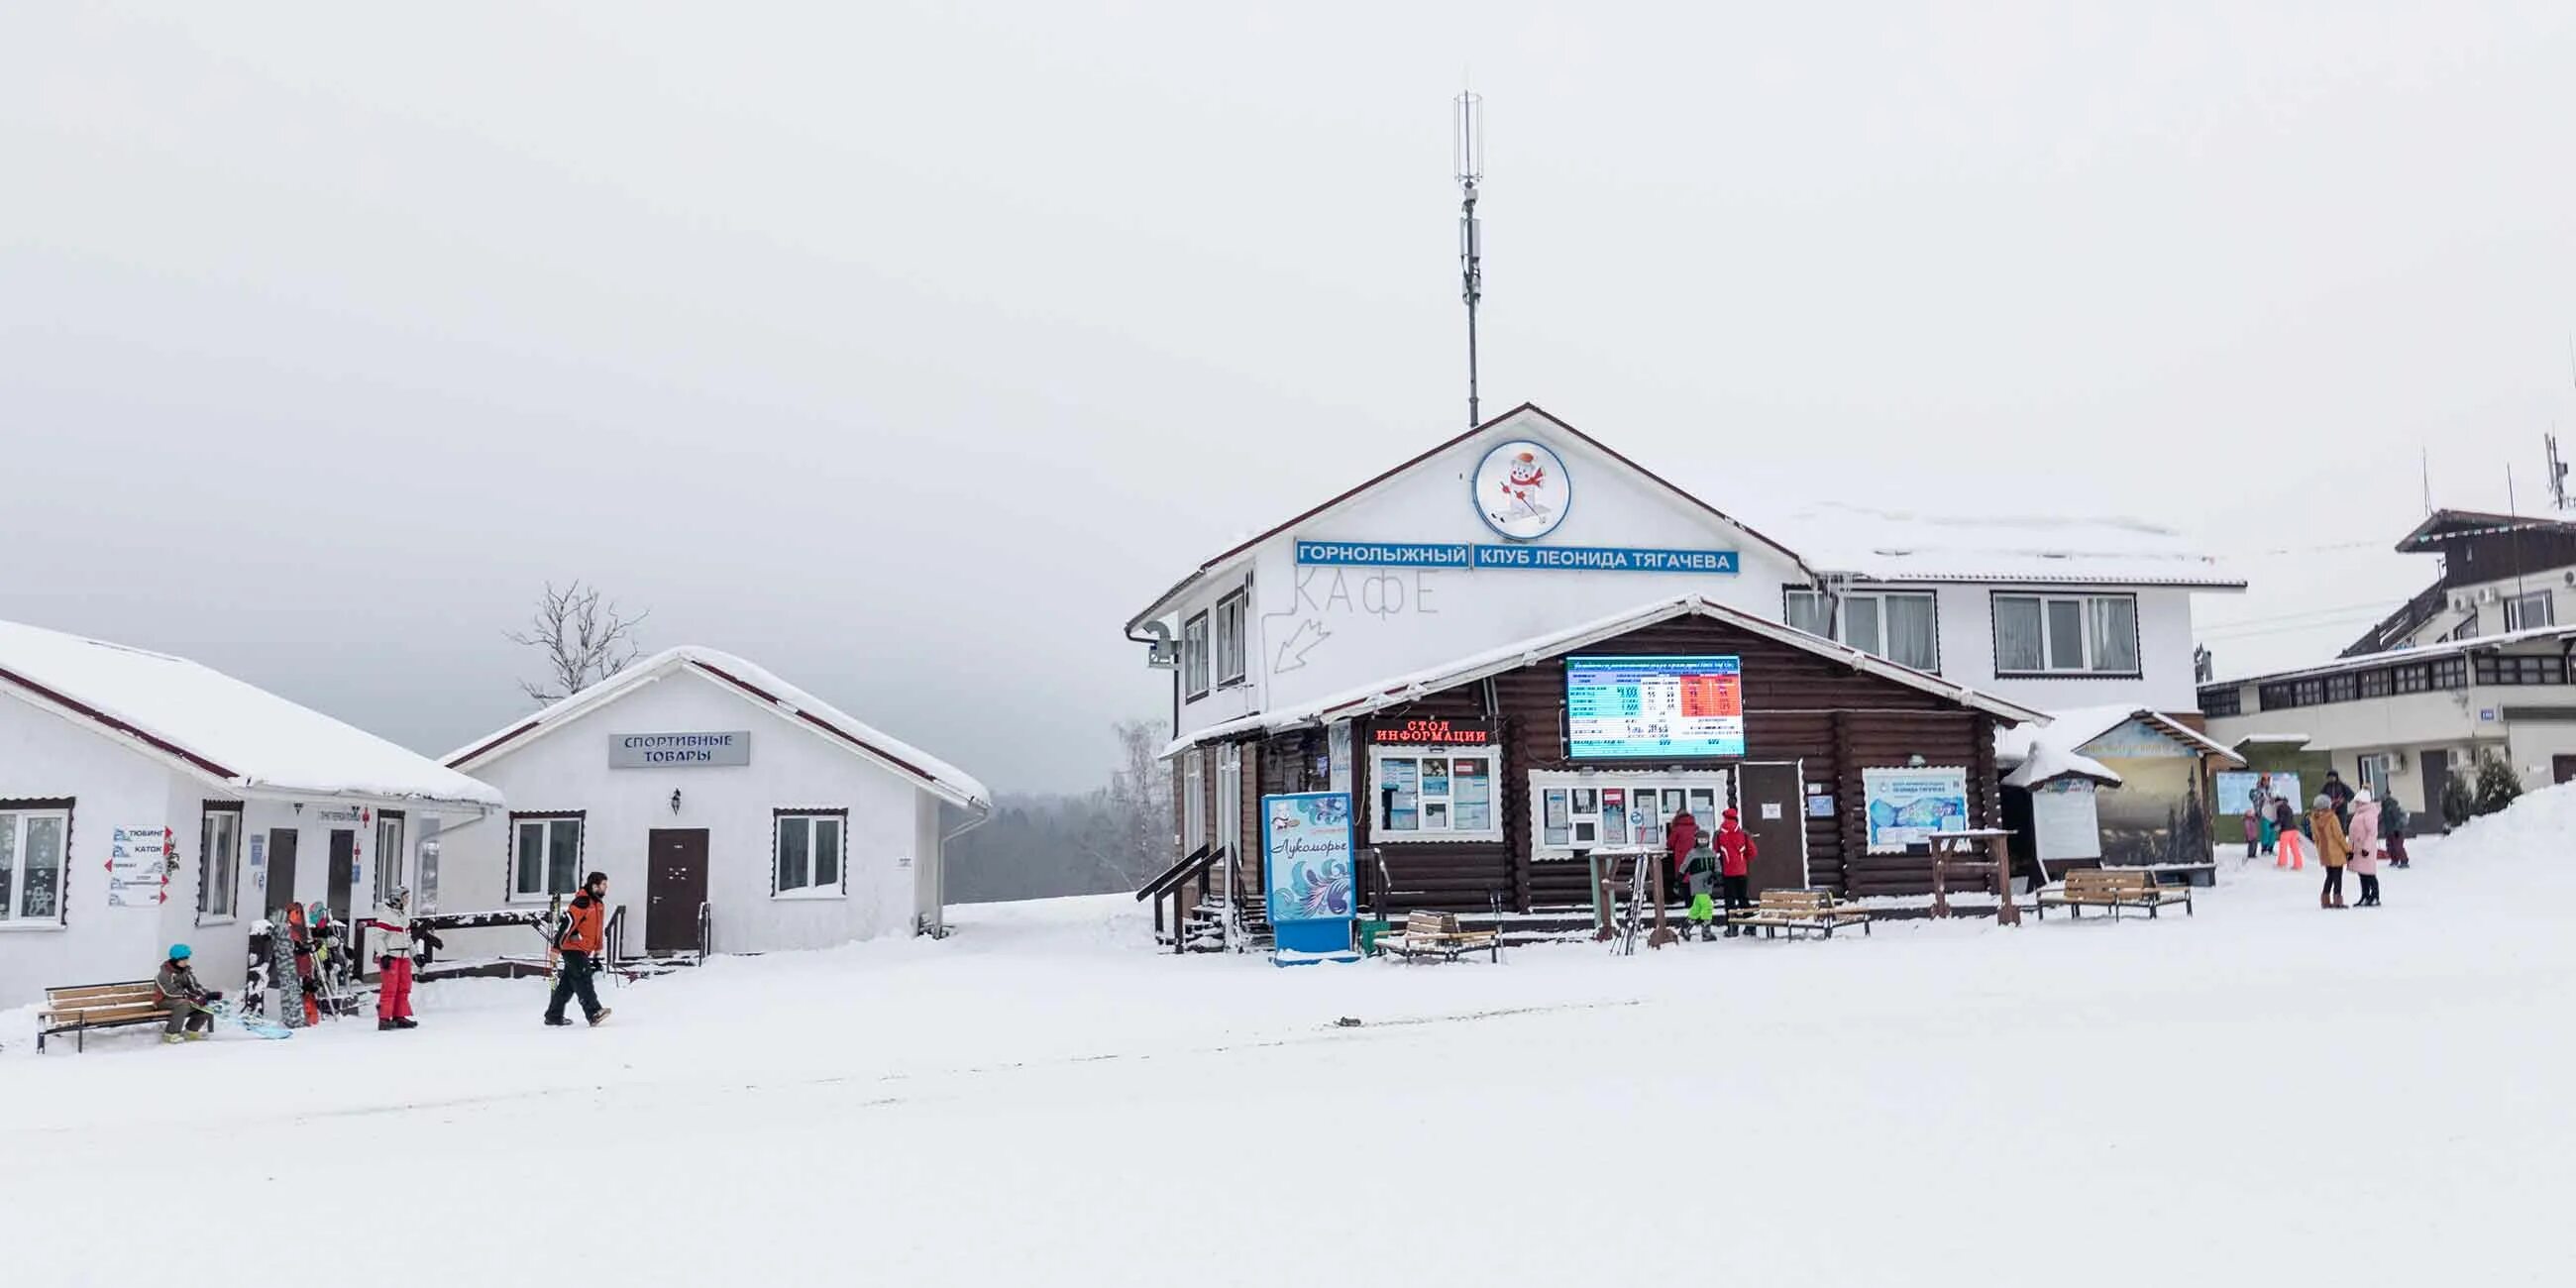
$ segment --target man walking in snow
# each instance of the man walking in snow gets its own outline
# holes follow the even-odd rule
[[[593,980],[597,955],[604,950],[605,898],[609,881],[603,872],[593,871],[567,908],[556,944],[559,956],[558,973],[544,1021],[549,1026],[569,1026],[565,1013],[567,1003],[577,995],[590,1025],[596,1026],[607,1020],[612,1012],[598,1002]]]
[[[410,1005],[413,963],[413,949],[407,907],[407,890],[398,886],[386,894],[367,927],[384,937],[376,950],[380,974],[378,999],[379,1031],[416,1028]]]

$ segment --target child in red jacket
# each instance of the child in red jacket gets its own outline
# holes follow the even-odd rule
[[[1759,851],[1753,839],[1741,826],[1737,809],[1729,808],[1724,811],[1714,842],[1714,847],[1719,857],[1724,905],[1728,915],[1727,937],[1736,937],[1739,929],[1732,918],[1738,909],[1749,909],[1753,906],[1749,894],[1749,864]]]

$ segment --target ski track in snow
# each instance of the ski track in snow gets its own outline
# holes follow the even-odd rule
[[[0,1234],[13,1284],[271,1284],[275,1259],[204,1253],[148,1213],[195,1209],[227,1232],[294,1228],[321,1268],[389,1256],[429,1281],[559,1285],[568,1240],[598,1283],[1316,1284],[1435,1256],[1448,1278],[1495,1285],[1593,1283],[1678,1258],[1694,1278],[1909,1284],[2568,1282],[2576,1259],[2555,1232],[2576,1185],[2564,911],[2576,889],[2576,792],[2553,791],[2447,841],[2421,844],[2416,870],[2388,873],[2385,909],[2318,911],[2316,875],[2223,864],[2196,917],[2080,924],[1892,923],[1868,939],[1690,944],[1620,960],[1589,944],[1510,951],[1507,962],[1274,969],[1256,959],[1156,955],[1124,897],[961,909],[959,937],[730,961],[614,990],[604,1028],[539,1029],[540,981],[465,981],[424,987],[416,1033],[345,1022],[283,1042],[221,1041],[167,1049],[131,1031],[34,1059],[24,1010],[0,1016]]]

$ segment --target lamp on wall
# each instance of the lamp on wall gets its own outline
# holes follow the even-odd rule
[[[670,805],[671,810],[675,815],[680,812],[682,804],[682,793],[680,789],[675,788],[671,794]]]
[[[1908,767],[1921,768],[1927,764],[1926,757],[1920,753],[1910,754],[1907,761]]]

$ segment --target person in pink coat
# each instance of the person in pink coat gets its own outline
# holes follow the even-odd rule
[[[2352,803],[2348,837],[2351,849],[2349,865],[2360,881],[2360,894],[2356,907],[2380,906],[2378,867],[2382,844],[2379,832],[2380,805],[2371,793],[2365,791],[2356,795]]]

